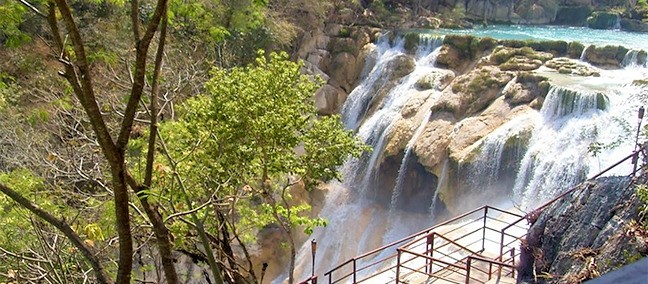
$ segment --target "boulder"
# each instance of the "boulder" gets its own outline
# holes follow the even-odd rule
[[[454,116],[461,117],[479,112],[486,108],[494,100],[500,95],[503,87],[514,77],[513,73],[505,72],[494,66],[483,66],[483,67],[475,69],[468,73],[458,77],[454,80],[451,88],[453,92],[459,95],[459,104]]]
[[[520,72],[512,81],[508,83],[502,91],[502,93],[510,105],[515,106],[523,104],[529,104],[535,101],[538,105],[532,108],[540,108],[542,101],[537,101],[539,97],[541,99],[547,95],[550,86],[547,78],[536,75],[530,72]]]
[[[398,55],[387,64],[386,69],[392,71],[388,79],[390,81],[401,78],[409,74],[415,70],[416,64],[415,60],[411,56],[403,55]]]
[[[502,97],[500,97],[478,116],[465,118],[456,124],[453,130],[453,134],[450,139],[452,139],[448,146],[448,151],[450,159],[459,165],[471,163],[479,152],[474,150],[479,146],[478,141],[514,117],[527,114],[534,111],[529,106],[523,105],[514,108]]]
[[[308,55],[311,52],[317,48],[316,38],[314,35],[315,32],[306,32],[302,37],[297,54],[299,58],[305,59]]]
[[[353,85],[359,76],[356,65],[356,57],[351,54],[346,52],[342,52],[335,55],[331,63],[329,70],[330,77],[332,82],[328,82],[336,87],[340,87],[347,93],[351,92]]]
[[[585,48],[585,46],[579,42],[574,41],[569,43],[567,54],[568,57],[574,59],[580,59],[581,56]]]
[[[321,49],[316,49],[316,50],[309,53],[306,58],[306,61],[312,64],[317,67],[324,72],[327,72],[328,70],[329,65],[331,61],[331,56],[329,52],[325,50]]]
[[[318,114],[323,115],[331,115],[339,112],[340,107],[342,106],[346,98],[346,93],[342,89],[333,86],[329,84],[326,84],[318,90],[315,94],[314,99]]]
[[[412,137],[414,131],[415,126],[411,120],[402,119],[397,121],[391,129],[390,136],[388,139],[388,143],[385,147],[384,154],[386,156],[392,156],[397,154],[401,151],[406,148],[407,144]]]
[[[432,113],[429,121],[426,125],[416,142],[413,149],[416,156],[419,157],[419,162],[427,169],[431,171],[439,168],[447,156],[447,148],[450,143],[450,135],[452,132],[456,120],[453,115],[447,112]]]
[[[442,21],[439,18],[422,16],[416,21],[414,28],[434,29],[438,29],[440,26]]]
[[[341,53],[348,53],[354,56],[358,55],[360,49],[357,45],[354,39],[346,37],[338,38],[334,38],[330,41],[329,46],[331,53],[335,55]]]

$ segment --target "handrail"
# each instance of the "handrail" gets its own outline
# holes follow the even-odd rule
[[[390,243],[373,250],[352,258],[335,267],[324,274],[326,276],[328,276],[330,284],[338,282],[336,281],[332,281],[332,273],[356,261],[367,257],[383,251],[388,248],[393,247],[401,243],[409,241],[414,238],[423,234],[426,234],[433,230],[438,228],[444,226],[462,219],[470,215],[485,209],[485,208],[489,208],[504,212],[504,210],[494,207],[485,205],[478,208],[458,216],[445,221],[427,229],[421,231],[399,240]],[[353,275],[353,272],[342,277],[345,278]],[[373,265],[387,260],[387,258],[372,264]],[[358,271],[358,269],[354,269],[354,273]],[[364,267],[359,269],[362,270]]]
[[[461,220],[480,211],[485,211],[483,216],[475,220],[479,220],[483,219],[484,224],[482,228],[484,231],[482,241],[486,242],[486,230],[499,232],[501,237],[499,242],[500,248],[499,255],[496,259],[503,260],[504,250],[519,241],[526,236],[526,232],[520,236],[506,232],[514,227],[526,230],[529,225],[519,225],[523,220],[532,221],[538,213],[555,202],[583,187],[576,185],[563,192],[530,212],[523,215],[510,212],[491,206],[485,205],[435,225],[431,227],[380,247],[350,259],[349,259],[323,274],[329,278],[329,284],[335,283],[352,276],[355,283],[356,272],[362,271],[396,257],[400,257],[400,252],[413,253],[404,248],[404,246],[412,245],[421,240],[418,236],[428,237],[435,230],[441,227]],[[638,149],[614,164],[588,179],[585,181],[591,181],[601,176],[629,159],[636,158],[647,150],[648,143],[644,143]],[[358,261],[373,256],[386,250],[394,247],[406,243],[406,245],[396,248],[398,254],[392,254],[388,256],[361,267],[356,267]],[[518,218],[512,222],[505,222],[488,216],[488,210],[492,210],[507,214]],[[333,273],[353,263],[353,271],[344,275],[333,282]],[[499,222],[508,224],[499,230],[486,226],[487,220],[493,220]],[[454,244],[466,249],[467,248],[455,242],[466,236],[460,237],[453,241],[437,233],[435,234]],[[446,234],[452,233],[476,221],[474,221],[451,229]],[[507,253],[512,252],[511,259],[514,263],[517,256],[514,248],[508,248]],[[506,237],[514,239],[512,241],[505,243]],[[632,171],[632,175],[636,175],[637,169]],[[470,233],[470,235],[480,231],[478,229]],[[486,260],[492,264],[496,263],[491,260]],[[364,281],[372,277],[370,276],[361,281]],[[489,239],[488,241],[495,242]]]

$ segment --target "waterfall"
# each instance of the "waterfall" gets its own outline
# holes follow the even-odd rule
[[[591,45],[588,45],[584,47],[579,58],[580,61],[585,62],[586,62],[586,53],[588,49]]]
[[[530,131],[540,116],[535,112],[529,112],[521,115],[509,121],[501,126],[483,139],[481,143],[479,155],[476,159],[470,179],[474,189],[486,190],[490,191],[495,187],[502,187],[501,180],[515,173],[502,173],[502,163],[504,159],[503,155],[506,148],[516,148],[514,150],[524,150],[526,142],[525,132]]]
[[[621,63],[621,66],[625,68],[638,68],[643,67],[645,66],[641,66],[638,62],[638,57],[639,51],[637,50],[629,50],[624,57]]]
[[[394,70],[389,69],[391,61],[400,56],[407,56],[403,47],[403,38],[397,38],[391,46],[388,37],[384,36],[377,42],[374,52],[377,59],[370,69],[366,71],[361,83],[350,93],[342,109],[343,120],[347,128],[356,130],[359,137],[374,150],[360,158],[347,161],[341,170],[346,184],[334,184],[327,195],[320,215],[325,216],[331,223],[328,227],[315,228],[312,238],[318,240],[318,253],[316,257],[316,273],[320,275],[335,265],[353,256],[380,246],[391,240],[398,239],[421,227],[431,226],[427,214],[395,216],[385,207],[372,201],[375,172],[394,124],[400,117],[401,110],[410,97],[418,91],[415,87],[417,81],[432,70],[442,40],[437,38],[422,38],[416,53],[413,57],[415,64],[414,71],[389,85],[389,78]],[[298,280],[310,274],[311,257],[309,243],[302,246],[298,252],[296,273]],[[388,232],[390,227],[398,228],[400,224],[407,227],[398,232]],[[408,145],[409,153],[416,139],[412,139]],[[385,93],[382,97],[375,96],[380,89]],[[427,119],[424,117],[419,128],[423,128]],[[273,282],[280,283],[284,277],[279,277]]]
[[[427,212],[407,212],[404,208],[408,170],[413,171],[413,145],[422,146],[415,141],[428,134],[424,128],[430,118],[430,113],[422,108],[411,118],[403,118],[402,109],[422,92],[415,88],[417,80],[435,69],[434,64],[440,43],[438,39],[419,37],[419,44],[414,55],[406,54],[403,38],[397,38],[391,43],[385,35],[375,44],[372,58],[365,67],[360,84],[351,92],[342,110],[345,125],[356,132],[362,140],[373,148],[372,152],[346,162],[342,170],[345,184],[330,184],[320,215],[329,220],[329,226],[315,229],[311,238],[318,240],[315,273],[320,275],[346,260],[434,224],[437,215],[447,204],[438,202],[439,196],[452,198],[455,203],[466,203],[467,196],[452,196],[452,186],[457,169],[451,159],[444,159],[437,181],[429,185],[430,203],[425,204]],[[511,111],[516,115],[471,146],[478,151],[466,178],[490,188],[502,187],[522,209],[530,209],[612,164],[632,151],[634,142],[627,139],[636,127],[637,96],[642,93],[641,87],[632,85],[631,81],[648,76],[648,69],[635,69],[638,52],[628,52],[623,64],[628,70],[601,70],[601,77],[584,77],[559,74],[551,70],[535,72],[552,72],[548,76],[551,87],[540,110],[528,108],[522,112]],[[389,184],[381,194],[387,194],[383,204],[371,198],[376,195],[377,177],[385,172],[377,172],[385,159],[397,160],[392,156],[385,157],[384,152],[401,119],[411,119],[413,135],[403,150],[402,161],[390,161],[390,172],[398,170],[394,185]],[[307,243],[298,250],[296,278],[303,279],[310,275],[311,259],[310,245]],[[394,60],[403,58],[415,62],[414,71],[395,80]],[[605,146],[595,158],[588,151],[595,142]],[[426,102],[431,102],[443,93],[432,87]],[[633,167],[628,163],[611,174],[625,174]],[[492,205],[493,200],[481,198],[479,203]],[[465,118],[455,117],[452,123],[456,126]],[[615,35],[622,32],[596,31],[595,35],[606,32]],[[588,46],[583,49],[581,60],[585,60]],[[358,274],[373,273],[368,268]],[[508,179],[506,186],[501,186],[502,179]],[[280,277],[273,283],[280,283],[284,278]],[[376,261],[379,256],[365,261]],[[504,89],[514,87],[513,82]]]
[[[444,189],[447,185],[448,175],[448,165],[449,160],[445,158],[442,168],[441,174],[437,183],[430,208],[429,209],[430,218],[434,221],[437,216],[436,215],[436,205],[439,192]]]
[[[375,65],[368,74],[354,90],[349,95],[341,111],[345,126],[350,129],[356,129],[365,115],[376,92],[374,91],[387,83],[386,79],[386,72],[390,72],[387,67],[389,62],[399,55],[404,54],[404,41],[401,37],[396,41],[394,46],[390,46],[388,36],[382,36],[378,41],[375,51],[376,61]]]
[[[541,118],[537,122],[529,143],[529,148],[522,159],[513,191],[517,200],[521,200],[522,207],[528,209],[549,198],[584,179],[589,170],[588,151],[589,145],[596,141],[597,134],[601,126],[597,124],[608,106],[606,97],[599,93],[579,91],[555,86],[550,89],[541,111]]]
[[[618,13],[614,23],[613,28],[615,30],[621,30],[621,15],[619,14]]]
[[[411,139],[408,142],[404,151],[404,156],[400,168],[399,168],[395,186],[393,190],[391,202],[390,207],[390,211],[396,210],[398,207],[398,199],[402,190],[404,180],[408,169],[407,165],[411,156],[414,145],[428,122],[431,114],[431,110],[427,110],[426,114],[424,116]]]

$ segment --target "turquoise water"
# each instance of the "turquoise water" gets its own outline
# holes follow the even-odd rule
[[[587,45],[591,44],[596,46],[613,45],[621,45],[631,49],[639,49],[648,50],[648,33],[635,33],[616,30],[597,30],[580,27],[550,26],[527,26],[513,25],[509,26],[499,25],[484,27],[480,27],[472,29],[462,29],[458,30],[442,29],[430,31],[429,34],[469,34],[481,37],[490,37],[498,39],[537,40],[552,40],[577,41]]]

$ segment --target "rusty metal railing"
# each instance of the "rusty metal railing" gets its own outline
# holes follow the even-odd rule
[[[450,274],[455,274],[455,278],[468,279],[471,268],[475,272],[486,275],[489,280],[493,274],[501,275],[502,267],[515,266],[515,248],[507,250],[511,256],[507,258],[499,254],[500,243],[499,238],[502,228],[507,227],[510,220],[518,220],[522,215],[510,212],[489,206],[484,206],[478,212],[480,216],[449,229],[441,232],[434,231],[413,240],[398,249],[397,265],[394,278],[398,280],[397,282],[415,279],[443,279],[447,281]],[[492,260],[488,265],[488,269],[472,266],[471,263],[479,260],[489,254]],[[514,237],[519,238],[526,234],[528,228],[524,227]],[[497,265],[499,269],[493,270],[493,265]],[[451,273],[443,270],[452,269]]]
[[[493,275],[515,278],[515,269],[516,261],[520,255],[520,246],[522,239],[526,237],[528,226],[538,214],[548,206],[581,188],[574,186],[527,214],[520,215],[489,206],[483,206],[419,232],[366,253],[350,259],[325,273],[324,277],[332,284],[344,282],[359,283],[365,282],[371,279],[371,283],[382,283],[375,280],[380,276],[395,272],[396,277],[385,277],[390,279],[383,283],[399,282],[399,277],[402,269],[407,269],[414,273],[421,273],[433,278],[435,272],[434,267],[435,262],[443,264],[447,268],[465,271],[465,283],[473,282],[475,273],[487,274],[489,280]],[[435,252],[441,255],[440,247],[436,245],[434,240],[444,239],[447,246],[453,245],[466,253],[466,257],[436,258],[432,256]],[[639,155],[648,151],[648,143],[645,143],[631,154],[587,180],[591,181],[601,176],[630,159],[638,162]],[[402,267],[413,260],[402,259],[406,253],[425,260],[424,265],[415,269]],[[500,252],[493,258],[487,258],[480,255],[486,250],[486,243],[497,244]],[[516,216],[512,222],[504,222],[488,215],[489,210]],[[475,222],[483,222],[482,226],[455,238],[449,236]],[[461,244],[462,239],[469,239],[471,235],[482,233],[481,239],[465,244]],[[487,225],[489,221],[502,222],[503,227],[498,229]],[[460,222],[483,211],[482,216],[464,224]],[[488,270],[477,267],[472,264],[477,262],[488,263]],[[449,225],[457,225],[440,234],[434,231]],[[492,236],[486,237],[490,233],[496,233],[500,236],[498,241],[493,240]],[[411,246],[417,247],[422,245],[426,247],[422,252],[415,251]],[[381,257],[379,256],[389,250],[397,252]],[[480,243],[481,247],[477,249],[472,248]],[[636,175],[637,169],[633,169],[632,175]],[[316,283],[316,278],[310,283]],[[302,283],[308,283],[312,278]]]

